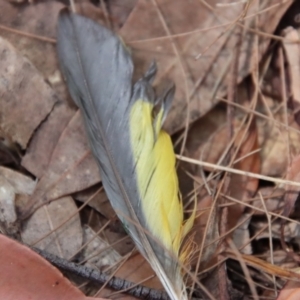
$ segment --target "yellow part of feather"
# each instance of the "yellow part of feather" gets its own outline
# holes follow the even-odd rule
[[[130,118],[131,143],[133,149],[136,166],[138,185],[142,203],[141,204],[148,227],[148,231],[169,251],[178,256],[179,250],[183,237],[189,230],[193,224],[193,220],[187,222],[183,225],[183,209],[175,165],[175,156],[170,136],[166,132],[161,129],[162,122],[163,110],[159,111],[155,119],[152,118],[153,104],[139,99],[132,106]]]

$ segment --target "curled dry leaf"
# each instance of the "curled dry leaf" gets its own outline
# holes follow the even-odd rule
[[[42,299],[45,300],[63,300],[67,299],[78,300],[89,300],[87,299],[102,300],[99,298],[95,298],[85,297],[83,293],[69,282],[62,274],[60,271],[55,268],[48,262],[30,249],[0,234],[0,263],[1,267],[0,278],[0,298],[7,300],[25,299],[38,300]]]
[[[91,154],[85,134],[80,113],[78,111],[71,119],[61,134],[58,140],[55,148],[51,154],[51,158],[47,169],[38,183],[37,187],[29,202],[26,205],[26,207],[21,208],[21,216],[28,216],[37,207],[50,201],[75,192],[80,191],[95,184],[100,181],[99,170]],[[47,126],[42,129],[47,133]]]
[[[78,211],[73,199],[70,197],[64,197],[40,208],[32,215],[28,221],[24,223],[21,233],[22,239],[26,244],[35,246],[41,249],[66,259],[70,258],[77,253],[82,244],[82,231],[80,219]]]
[[[37,126],[47,117],[57,99],[51,88],[45,83],[43,78],[34,66],[26,58],[19,54],[15,48],[7,41],[0,37],[0,67],[1,71],[0,78],[0,88],[1,102],[0,111],[1,119],[0,128],[3,133],[17,143],[21,145],[22,148],[26,148],[28,142]]]
[[[175,103],[172,108],[166,126],[169,131],[173,132],[183,127],[186,123],[188,106],[186,100],[187,92],[190,98],[189,109],[189,122],[194,121],[214,106],[217,102],[217,97],[224,96],[227,90],[230,63],[234,53],[236,38],[236,23],[244,11],[245,7],[242,3],[218,7],[213,1],[208,4],[201,1],[193,0],[188,2],[181,0],[168,1],[164,0],[157,0],[149,1],[139,0],[122,29],[121,34],[127,42],[131,42],[135,59],[139,68],[136,72],[140,74],[153,59],[157,60],[160,73],[157,77],[158,83],[166,75],[174,81],[177,87]],[[259,5],[250,5],[245,13],[249,18],[244,19],[244,28],[254,28],[258,31],[272,33],[275,29],[281,17],[292,2],[283,3],[279,0],[268,0],[259,3]],[[259,38],[260,44],[257,48],[255,35],[258,33],[245,29],[239,64],[238,83],[249,73],[254,64],[251,64],[251,54],[258,49],[260,58],[265,51],[270,39],[265,36]],[[172,35],[179,35],[168,37],[165,24]],[[180,58],[175,53],[173,45],[177,48]],[[259,12],[259,18],[249,17],[251,15],[255,16]],[[187,80],[187,91],[184,83]],[[231,1],[222,1],[226,4]],[[182,72],[181,63],[183,66],[184,72]],[[163,25],[162,18],[166,22]]]

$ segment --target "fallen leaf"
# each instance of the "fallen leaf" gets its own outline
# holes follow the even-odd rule
[[[108,220],[113,220],[116,216],[116,214],[112,207],[108,198],[102,186],[101,190],[99,186],[100,185],[97,185],[92,187],[74,194],[73,196],[77,201],[84,202],[88,202],[88,205],[97,211],[102,215]]]
[[[59,71],[56,54],[56,47],[55,42],[57,17],[59,12],[64,6],[63,4],[56,1],[46,2],[35,2],[34,5],[24,5],[20,6],[11,4],[5,1],[0,1],[0,11],[5,12],[5,14],[1,14],[1,25],[14,30],[19,30],[25,34],[22,34],[8,31],[0,27],[0,32],[1,36],[6,38],[21,54],[28,58],[31,62],[51,85],[61,99],[67,99],[67,89],[63,81]],[[26,34],[35,35],[47,40],[40,40],[29,36]]]
[[[298,281],[291,281],[291,280],[287,282],[281,291],[278,297],[277,296],[277,300],[296,300],[300,299],[300,282]]]
[[[237,154],[235,158],[238,162],[233,165],[234,168],[247,172],[259,174],[261,165],[260,154],[257,150],[259,149],[258,140],[258,133],[256,125],[254,119],[248,128],[243,126],[237,135],[234,143],[234,147],[238,149]],[[230,182],[227,190],[230,197],[243,201],[247,200],[252,198],[257,190],[259,181],[257,178],[251,178],[245,175],[230,174]],[[228,213],[229,217],[227,225],[229,229],[233,228],[241,217],[245,207],[243,204],[234,203],[236,204],[228,207]]]
[[[37,178],[41,178],[47,169],[52,154],[56,146],[63,131],[67,126],[70,120],[74,115],[76,111],[73,109],[66,103],[59,101],[55,105],[51,113],[45,121],[39,127],[34,134],[26,150],[25,156],[22,159],[22,164],[30,173],[34,174]]]
[[[213,107],[218,101],[218,97],[223,97],[227,93],[228,72],[236,42],[236,21],[241,17],[245,7],[242,3],[234,5],[225,5],[231,1],[223,1],[221,6],[216,5],[216,1],[204,2],[193,0],[188,2],[180,0],[155,0],[151,1],[139,0],[120,32],[126,42],[130,44],[133,49],[133,53],[137,68],[136,72],[140,75],[145,71],[153,59],[157,61],[159,73],[155,81],[160,82],[166,76],[174,81],[177,87],[175,100],[166,123],[167,130],[172,133],[185,126],[189,109],[189,122],[193,122]],[[252,54],[258,49],[261,58],[271,40],[264,35],[259,38],[260,45],[256,45],[255,40],[258,31],[272,33],[291,2],[282,3],[278,0],[269,0],[257,5],[249,5],[244,21],[244,28],[255,27],[255,33],[251,30],[245,30],[239,63],[238,82],[251,72],[253,67],[251,60]],[[259,12],[259,18],[251,18],[250,15],[255,15]],[[175,54],[174,47],[176,47],[181,59]],[[187,92],[190,99],[189,108],[187,105]],[[169,37],[164,26],[168,27],[171,37]]]
[[[33,245],[36,247],[66,259],[73,257],[73,255],[77,253],[82,244],[82,229],[78,211],[73,199],[70,197],[65,197],[39,208],[23,225],[21,235],[23,242],[29,245]]]
[[[140,253],[136,253],[129,258],[118,270],[115,275],[116,276],[136,283],[140,282],[144,285],[151,288],[159,290],[163,289],[162,285],[147,261],[145,259]],[[149,279],[146,282],[145,279]]]
[[[109,268],[109,273],[113,272],[117,265],[121,260],[122,256],[110,246],[110,244],[99,236],[98,236],[96,232],[92,230],[89,226],[85,225],[83,228],[83,244],[87,244],[83,250],[81,260],[85,261],[85,265],[93,268],[97,268],[101,270],[106,270],[104,269]]]
[[[45,83],[43,78],[33,65],[24,57],[8,42],[4,39],[0,37],[0,69],[2,70],[0,76],[0,88],[1,102],[0,111],[1,119],[0,128],[3,133],[11,138],[15,142],[21,145],[22,149],[26,148],[28,142],[36,128],[48,115],[57,99],[56,95],[49,86]]]
[[[249,225],[251,220],[251,215],[246,213],[245,213],[240,216],[240,218],[237,222],[237,224],[242,224],[234,230],[233,235],[233,243],[234,241],[236,247],[240,250],[241,253],[250,255],[253,252],[250,239]]]
[[[34,209],[52,200],[54,200],[66,195],[80,191],[97,183],[100,181],[100,177],[98,168],[90,151],[88,143],[84,132],[84,128],[79,110],[71,119],[61,134],[54,149],[47,169],[39,181],[35,191],[30,200],[25,207],[20,208],[22,217],[30,215]]]
[[[288,148],[292,154],[290,155],[295,155],[299,154],[300,145],[300,141],[299,126],[294,119],[294,116],[290,113],[288,116],[288,123],[289,129],[287,130],[282,129],[282,124],[285,124],[285,115],[282,111],[274,116],[275,118],[274,122],[271,121],[267,122],[264,120],[258,120],[258,124],[259,144],[261,148],[260,154],[262,163],[261,168],[261,174],[264,175],[276,177],[283,177],[286,172],[286,167],[288,164]]]
[[[18,231],[17,224],[16,226],[17,217],[15,205],[16,194],[31,195],[36,185],[36,181],[20,173],[10,169],[4,167],[0,167],[0,222],[1,230],[7,234],[14,236]]]
[[[196,248],[192,256],[191,261],[191,265],[194,269],[199,262],[203,263],[200,268],[205,268],[209,267],[212,263],[212,258],[215,256],[219,241],[219,220],[218,211],[215,206],[212,210],[213,200],[210,195],[203,195],[203,193],[198,196],[196,215],[193,227],[191,231],[190,235],[193,239],[193,241],[196,245]],[[199,259],[200,252],[202,243],[204,247],[202,251],[200,260]]]
[[[20,194],[30,195],[34,192],[37,182],[29,177],[22,174],[11,169],[3,167],[0,167],[0,175],[6,178],[7,181],[11,184],[14,189],[15,193]]]
[[[268,212],[280,212],[280,210],[282,210],[284,204],[283,201],[284,194],[285,192],[283,188],[265,187],[259,188],[259,192],[255,199],[252,203],[253,206],[257,208],[256,210],[254,207],[253,215],[261,215],[265,216],[265,210],[263,207],[259,194],[262,194],[261,195],[264,200],[265,205]]]
[[[0,263],[1,267],[0,280],[0,298],[7,300],[25,299],[36,300],[44,299],[45,300],[63,300],[67,299],[78,300],[89,300],[87,299],[101,300],[101,298],[95,298],[85,297],[83,293],[69,282],[62,274],[62,273],[41,257],[30,249],[0,234]]]

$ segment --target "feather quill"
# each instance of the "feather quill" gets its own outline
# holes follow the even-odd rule
[[[162,97],[157,98],[151,85],[156,72],[156,67],[154,63],[143,77],[132,85],[133,65],[130,54],[119,37],[104,27],[85,17],[63,10],[60,14],[58,24],[58,55],[62,73],[66,79],[70,94],[82,113],[92,152],[99,166],[104,188],[116,213],[130,234],[139,250],[149,262],[161,281],[171,299],[187,299],[181,268],[183,260],[179,253],[183,238],[192,226],[193,216],[187,222],[183,222],[183,209],[175,167],[175,157],[170,137],[161,128],[171,104],[174,92],[174,87],[169,88]],[[157,105],[160,109],[154,114]]]

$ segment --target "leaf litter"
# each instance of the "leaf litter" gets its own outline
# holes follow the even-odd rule
[[[231,167],[242,171],[245,175],[225,174],[218,169],[181,165],[187,183],[183,198],[190,201],[197,196],[197,217],[192,236],[194,248],[192,269],[188,271],[187,281],[194,290],[194,297],[201,294],[200,280],[210,281],[210,292],[226,300],[213,266],[222,265],[220,253],[224,253],[228,270],[228,290],[249,295],[255,287],[256,296],[276,299],[278,289],[284,286],[285,280],[299,278],[294,270],[299,245],[297,241],[299,213],[297,203],[298,187],[250,178],[248,172],[298,181],[297,158],[299,151],[299,126],[297,122],[297,112],[299,67],[294,62],[299,50],[290,40],[297,40],[295,28],[271,40],[272,34],[280,31],[277,26],[292,2],[271,0],[262,2],[234,3],[227,1],[174,1],[158,0],[118,1],[113,0],[94,4],[84,1],[76,7],[86,15],[115,28],[131,48],[138,77],[154,59],[158,62],[159,73],[155,84],[158,88],[169,80],[175,81],[177,89],[175,100],[166,124],[167,132],[172,133],[177,147],[183,139],[184,155],[197,160],[228,166],[227,156],[231,152]],[[9,197],[0,198],[11,203],[0,202],[5,225],[1,230],[13,228],[13,233],[19,232],[16,223],[17,213],[26,218],[19,229],[23,242],[39,247],[67,259],[87,261],[95,268],[108,268],[117,276],[160,290],[161,286],[150,267],[139,254],[132,256],[118,269],[121,262],[132,250],[121,224],[117,222],[104,192],[96,193],[101,185],[101,179],[87,143],[80,115],[70,100],[58,68],[55,51],[56,19],[62,4],[54,0],[32,4],[13,5],[5,1],[0,2],[1,19],[0,30],[2,61],[0,65],[1,92],[0,121],[1,139],[8,138],[21,150],[21,168],[0,174],[1,188]],[[235,109],[232,120],[226,112],[226,96],[232,75],[230,67],[238,59],[238,71],[234,82],[239,99],[231,104]],[[293,255],[289,255],[281,244],[280,220],[285,220],[284,240]],[[239,58],[233,56],[239,31],[242,43]],[[228,215],[225,232],[222,223],[221,211],[228,207]],[[228,121],[234,124],[234,139],[228,139]],[[9,172],[16,181],[25,182],[27,193],[17,187]],[[88,295],[96,295],[98,288],[92,287],[84,289]],[[232,238],[241,255],[232,255]],[[108,298],[111,292],[105,288],[101,295]],[[87,260],[97,247],[100,253]],[[101,249],[111,246],[113,250],[101,253]],[[250,104],[249,99],[257,99],[256,107]],[[280,47],[285,47],[280,57]],[[24,174],[21,181],[19,171]]]

